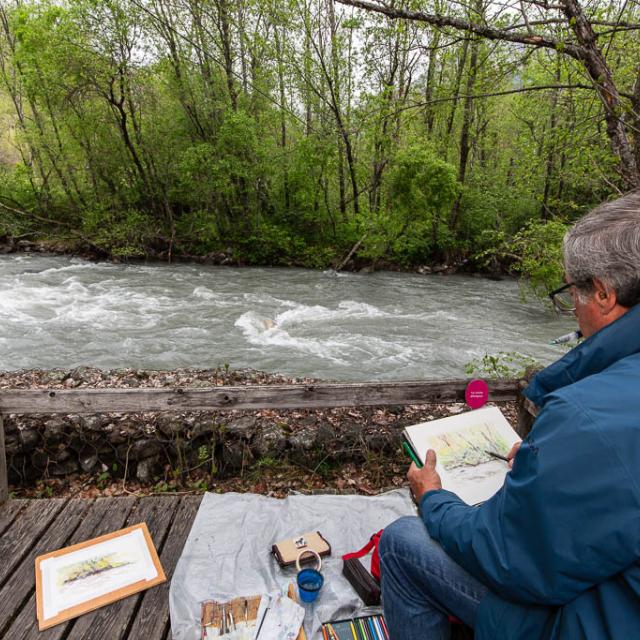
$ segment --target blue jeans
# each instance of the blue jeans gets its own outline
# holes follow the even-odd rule
[[[445,552],[439,544],[431,539],[422,520],[417,517],[403,517],[386,527],[380,540],[381,584],[384,615],[392,640],[449,640],[451,632],[448,616],[453,615],[470,627],[474,626],[477,608],[480,601],[488,592],[487,588],[453,561]]]

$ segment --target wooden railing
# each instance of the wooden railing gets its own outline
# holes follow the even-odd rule
[[[224,410],[292,409],[297,408],[311,409],[355,406],[411,405],[464,402],[468,380],[424,381],[342,384],[269,385],[228,387],[158,389],[154,388],[80,389],[7,389],[0,391],[0,504],[8,498],[7,464],[4,443],[3,414],[55,414],[149,412],[169,412]],[[518,398],[523,384],[521,380],[489,380],[489,400],[496,402],[512,401]]]

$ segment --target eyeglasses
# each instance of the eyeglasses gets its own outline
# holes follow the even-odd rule
[[[571,287],[575,286],[575,283],[568,283],[550,292],[548,295],[557,313],[561,315],[573,315],[576,307],[572,293],[570,289]]]

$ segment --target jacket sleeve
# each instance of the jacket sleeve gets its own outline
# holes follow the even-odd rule
[[[476,507],[469,507],[453,493],[441,490],[426,493],[421,500],[422,517],[432,538],[438,541],[454,560],[499,595],[518,602],[546,605],[563,605],[590,587],[616,574],[640,558],[640,507],[637,488],[620,463],[615,448],[585,412],[565,398],[555,396],[549,400],[537,418],[530,436],[524,441],[501,490],[485,503]]]

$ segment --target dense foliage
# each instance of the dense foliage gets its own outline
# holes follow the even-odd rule
[[[564,0],[554,10],[541,3],[448,3],[441,0],[404,0],[393,7],[466,21],[470,29],[410,19],[402,20],[324,0],[31,0],[0,5],[0,196],[0,234],[80,239],[112,255],[164,257],[224,253],[244,264],[338,265],[351,253],[363,264],[423,265],[471,258],[476,267],[513,265],[543,281],[557,277],[557,242],[565,225],[595,203],[634,185],[633,152],[640,160],[640,88],[635,3],[592,1],[582,14],[595,33],[588,43],[569,17],[577,2]],[[601,93],[606,79],[619,93],[615,104]],[[602,58],[607,73],[594,83],[592,66]],[[484,24],[492,27],[500,37],[484,37]]]

